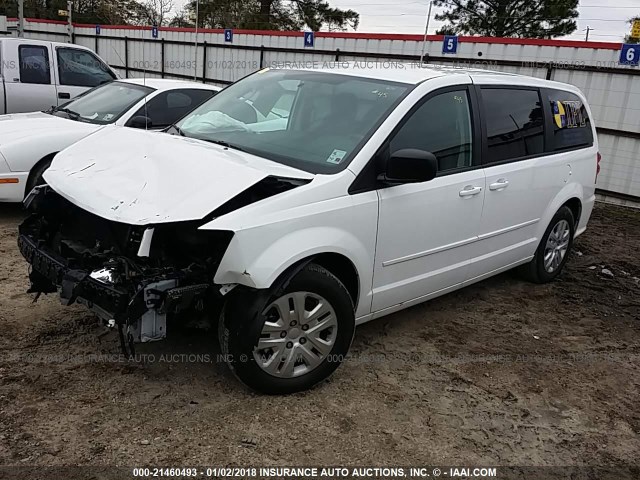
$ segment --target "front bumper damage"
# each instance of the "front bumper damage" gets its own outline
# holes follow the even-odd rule
[[[21,254],[31,266],[29,277],[31,286],[28,292],[37,294],[58,292],[62,304],[70,305],[76,302],[85,305],[108,325],[119,328],[122,346],[126,354],[133,355],[135,343],[163,340],[167,333],[167,319],[185,313],[200,314],[220,296],[212,279],[232,236],[231,232],[198,231],[199,222],[180,222],[166,225],[132,226],[106,220],[78,208],[45,186],[33,192],[24,203],[32,214],[20,225],[18,243]]]

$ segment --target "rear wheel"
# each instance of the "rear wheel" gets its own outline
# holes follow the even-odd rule
[[[235,375],[245,384],[251,388],[267,394],[285,394],[305,390],[329,377],[340,364],[348,352],[355,330],[355,322],[353,305],[347,289],[334,275],[319,265],[310,264],[299,272],[279,291],[261,297],[255,294],[254,298],[238,297],[231,299],[225,306],[220,320],[219,331],[221,349]]]
[[[535,255],[531,262],[521,267],[521,271],[527,279],[536,283],[546,283],[555,279],[561,272],[566,263],[573,244],[573,240],[575,232],[575,221],[571,210],[564,205],[554,216],[543,236]]]

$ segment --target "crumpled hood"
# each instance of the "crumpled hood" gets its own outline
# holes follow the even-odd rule
[[[78,131],[80,138],[100,129],[102,125],[70,120],[41,112],[33,112],[31,113],[22,113],[16,114],[0,115],[0,145],[10,142],[12,143],[24,139],[28,140],[33,139],[34,135],[42,132],[48,134],[58,134],[61,132]]]
[[[58,193],[80,207],[103,218],[129,224],[142,225],[201,219],[246,189],[268,176],[307,179],[314,178],[311,174],[248,154],[198,140],[156,132],[149,132],[123,127],[109,126],[88,138],[76,143],[56,156],[51,166],[44,174],[45,181]]]

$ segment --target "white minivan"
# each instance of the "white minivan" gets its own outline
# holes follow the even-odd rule
[[[205,316],[218,318],[219,342],[230,366],[243,383],[265,393],[288,393],[306,389],[328,377],[348,354],[356,325],[408,307],[518,266],[534,282],[549,282],[561,273],[575,237],[585,231],[592,210],[600,158],[591,112],[582,93],[573,86],[527,77],[492,72],[435,67],[371,68],[343,64],[320,70],[264,69],[233,84],[183,118],[162,135],[118,127],[105,128],[58,154],[44,176],[48,185],[35,188],[25,202],[33,214],[20,226],[19,247],[31,266],[31,293],[59,292],[63,303],[83,302],[108,324],[119,327],[122,347],[130,355],[136,342],[160,341],[178,323]]]

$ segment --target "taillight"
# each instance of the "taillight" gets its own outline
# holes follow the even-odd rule
[[[596,182],[597,184],[597,179],[599,174],[601,170],[601,164],[600,166],[601,158],[602,158],[600,152],[598,152],[597,155],[597,163],[596,178]]]

